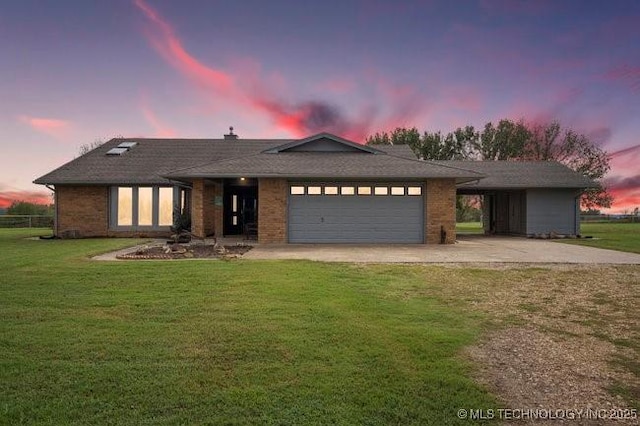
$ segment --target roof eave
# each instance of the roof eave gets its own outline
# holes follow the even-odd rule
[[[314,178],[347,180],[352,179],[387,180],[394,179],[423,180],[426,179],[455,179],[457,183],[462,183],[476,181],[484,177],[474,176],[449,176],[405,175],[394,175],[382,176],[378,174],[344,175],[335,175],[304,173],[274,173],[264,172],[262,173],[219,173],[184,175],[180,176],[176,175],[165,175],[165,179],[180,180],[207,179],[234,178],[239,178],[243,177],[252,178],[275,178],[298,179]]]

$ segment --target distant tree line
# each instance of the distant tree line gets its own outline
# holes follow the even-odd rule
[[[13,201],[11,205],[6,209],[6,215],[54,215],[54,206],[23,201]]]
[[[606,173],[610,170],[608,154],[586,136],[569,129],[563,129],[557,120],[544,124],[528,125],[523,121],[504,119],[495,124],[489,122],[480,130],[470,125],[445,134],[439,131],[421,133],[415,128],[397,128],[389,133],[385,132],[377,133],[367,138],[367,144],[389,144],[393,145],[404,144],[409,145],[419,158],[427,160],[468,160],[557,161],[599,183],[599,187],[585,191],[582,198],[582,207],[589,209],[610,207],[613,199],[601,182]]]

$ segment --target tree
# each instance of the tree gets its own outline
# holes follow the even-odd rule
[[[599,187],[585,191],[582,197],[581,203],[584,208],[593,209],[600,207],[606,208],[611,206],[613,198],[607,191],[601,181],[610,169],[609,158],[608,154],[584,135],[577,133],[570,129],[563,130],[558,121],[553,121],[547,124],[538,125],[533,127],[522,157],[528,160],[557,161],[597,182]]]
[[[23,201],[13,201],[11,205],[8,208],[6,214],[9,215],[53,215],[53,205],[49,205],[34,203]]]
[[[522,121],[515,123],[509,120],[504,119],[499,121],[495,127],[492,122],[487,123],[475,143],[472,149],[479,158],[483,160],[502,160],[517,159],[523,156],[527,142],[531,136],[531,132]]]
[[[425,132],[421,140],[414,150],[419,158],[430,160],[462,160],[469,159],[471,155],[471,149],[477,142],[479,135],[471,125],[464,128],[458,128],[453,132],[443,136],[441,132]]]
[[[416,127],[411,128],[397,128],[389,134],[387,132],[377,133],[374,135],[367,138],[366,143],[368,145],[407,145],[414,149],[414,147],[420,144],[420,134]]]
[[[476,131],[472,125],[444,134],[440,132],[425,132],[421,137],[415,127],[410,129],[396,128],[390,135],[385,132],[378,133],[367,139],[367,144],[408,144],[419,158],[427,160],[508,160],[523,161],[527,160],[550,161],[557,161],[597,182],[600,187],[585,191],[582,198],[582,206],[587,209],[594,209],[600,207],[610,207],[613,199],[601,182],[610,168],[608,154],[586,136],[569,129],[563,129],[558,121],[535,125],[528,125],[522,120],[515,122],[504,118],[495,125],[491,122],[487,123],[481,131]]]
[[[79,146],[78,151],[78,156],[82,156],[105,143],[106,142],[100,139],[96,139],[91,143],[86,143]]]

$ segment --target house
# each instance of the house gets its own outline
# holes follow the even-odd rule
[[[364,146],[325,132],[298,140],[273,140],[241,139],[231,132],[222,139],[115,139],[37,179],[35,183],[46,185],[55,192],[56,215],[55,234],[61,237],[134,236],[167,236],[177,214],[190,215],[192,233],[199,237],[241,235],[256,229],[258,241],[264,243],[453,243],[455,239],[455,199],[457,193],[485,195],[486,232],[517,234],[549,232],[578,234],[578,195],[593,182],[557,163],[421,161],[407,146]]]

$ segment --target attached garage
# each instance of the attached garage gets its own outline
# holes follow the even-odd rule
[[[361,183],[320,184],[314,183],[297,183],[289,185],[288,216],[288,238],[290,243],[424,243],[425,193],[424,187],[419,183],[404,184],[392,183],[365,184]]]

